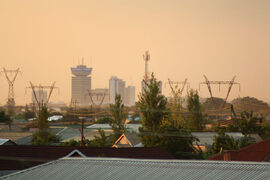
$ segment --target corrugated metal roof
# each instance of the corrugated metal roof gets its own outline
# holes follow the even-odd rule
[[[0,145],[2,145],[9,141],[9,139],[0,139]]]
[[[196,137],[201,141],[197,143],[200,145],[212,145],[213,143],[214,136],[218,136],[218,133],[214,132],[192,132],[191,134]],[[227,132],[224,134],[231,136],[236,139],[240,139],[241,138],[245,136],[242,133],[238,132]]]
[[[222,160],[239,161],[257,161],[255,162],[265,161],[269,162],[270,160],[270,139],[267,139],[258,143],[247,146],[239,150],[233,151],[229,151],[221,154],[217,154],[208,159],[210,160]]]
[[[9,179],[49,179],[47,180],[61,179],[135,179],[198,179],[202,180],[207,179],[207,180],[216,179],[249,179],[253,180],[262,179],[270,179],[270,164],[267,163],[239,162],[209,161],[188,160],[145,160],[123,159],[97,158],[64,158],[62,159],[51,162],[25,170],[14,173],[3,177]]]

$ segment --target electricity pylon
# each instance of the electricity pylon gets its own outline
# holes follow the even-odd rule
[[[186,88],[187,90],[188,91],[190,87],[190,83],[188,81],[187,83],[187,78],[183,81],[172,81],[169,79],[168,78],[168,82],[165,83],[165,87],[167,83],[168,84],[169,84],[173,96],[176,96],[176,94],[179,94],[180,96],[181,97],[183,93],[183,91],[186,85],[188,87]],[[178,88],[178,85],[182,85],[181,89],[179,86]],[[176,92],[176,91],[179,87],[179,92]],[[174,85],[176,86],[173,86]]]
[[[215,85],[219,85],[219,92],[220,90],[221,85],[229,85],[228,90],[226,96],[224,100],[224,104],[223,107],[224,107],[228,98],[233,85],[238,85],[239,87],[239,92],[240,90],[240,83],[235,82],[235,80],[236,76],[233,77],[231,81],[209,81],[207,77],[204,75],[203,75],[205,79],[205,81],[200,83],[199,86],[199,91],[200,89],[200,85],[202,84],[206,84],[208,88],[208,90],[210,94],[212,100],[213,102],[213,96],[211,88],[211,84]]]
[[[6,78],[8,82],[9,87],[8,96],[7,105],[9,113],[13,112],[14,107],[15,107],[14,90],[14,84],[17,76],[20,71],[20,69],[19,68],[15,70],[8,70],[4,68],[3,69],[2,73],[4,73]]]
[[[34,83],[30,82],[30,87],[26,87],[29,88],[31,88],[33,93],[34,98],[36,102],[38,105],[39,109],[41,108],[39,107],[45,104],[47,105],[49,102],[51,96],[54,89],[58,88],[59,89],[58,87],[55,87],[55,83],[57,82],[53,82],[51,86],[38,85],[34,85],[32,84]],[[37,97],[37,89],[42,92],[45,92],[43,91],[47,89],[49,90],[49,94],[47,98],[46,98],[44,103],[44,100]]]

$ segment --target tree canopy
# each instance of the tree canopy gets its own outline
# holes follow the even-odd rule
[[[187,104],[188,112],[188,120],[187,124],[189,129],[196,131],[200,131],[204,129],[204,117],[202,113],[201,102],[200,104],[198,92],[191,89],[188,94],[187,100],[188,106]]]
[[[110,110],[112,115],[112,118],[109,124],[110,124],[114,133],[113,134],[114,138],[113,138],[115,142],[119,137],[120,137],[122,133],[124,133],[126,129],[125,128],[125,124],[126,114],[124,110],[124,104],[122,102],[121,96],[117,94],[115,97],[115,104],[111,104],[110,106]]]
[[[167,99],[161,93],[159,82],[156,79],[152,73],[151,79],[148,81],[144,81],[145,86],[142,93],[140,94],[139,99],[137,105],[140,110],[142,119],[142,127],[139,129],[140,133],[140,137],[142,142],[145,147],[162,147],[177,158],[190,158],[194,154],[192,143],[194,140],[194,138],[188,130],[183,128],[179,123],[175,123],[175,119],[173,119],[167,106]],[[176,104],[178,108],[181,105]]]

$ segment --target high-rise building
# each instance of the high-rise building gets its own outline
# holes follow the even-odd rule
[[[82,106],[86,106],[90,105],[90,99],[88,95],[88,90],[91,90],[91,76],[92,68],[86,66],[82,64],[83,65],[79,65],[76,67],[72,67],[71,70],[73,76],[72,77],[72,90],[71,99],[73,103],[74,101],[77,105]]]
[[[125,94],[125,81],[121,80],[123,79],[119,79],[115,76],[112,76],[109,81],[109,89],[110,93],[109,91],[110,97],[110,103],[113,104],[115,103],[115,97],[117,94],[121,95],[122,99],[124,98]]]
[[[125,81],[116,77],[117,76],[112,76],[109,81],[109,92],[110,104],[114,104],[115,102],[115,98],[116,94],[117,94],[121,95],[122,101],[125,106],[134,106],[135,104],[135,87],[133,86],[128,86],[126,89],[125,85]]]
[[[125,99],[124,104],[127,106],[134,106],[135,104],[135,86],[127,86],[129,87],[125,88],[125,94],[124,101]]]

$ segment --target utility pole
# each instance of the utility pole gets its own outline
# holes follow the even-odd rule
[[[81,128],[79,130],[81,134],[81,141],[80,146],[85,146],[85,145],[84,141],[85,143],[84,128],[84,118],[86,117],[80,117],[81,115],[85,115],[83,114],[79,114],[81,113],[77,112],[77,104],[78,104],[80,103],[76,100],[71,100],[71,105],[70,103],[71,109],[71,111],[73,107],[74,108],[74,112],[76,112],[71,114],[74,116],[78,116],[81,121]]]

